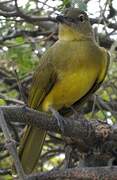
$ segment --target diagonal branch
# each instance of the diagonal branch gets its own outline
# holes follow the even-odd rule
[[[19,178],[21,178],[23,180],[25,179],[25,175],[22,168],[17,152],[17,150],[15,144],[15,143],[12,138],[9,130],[6,123],[3,112],[0,108],[0,121],[1,127],[3,131],[4,137],[5,135],[6,142],[6,146],[9,152],[13,158],[17,172],[19,176]]]

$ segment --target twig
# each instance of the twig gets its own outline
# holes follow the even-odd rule
[[[6,146],[9,152],[14,160],[14,165],[15,163],[16,170],[20,179],[25,180],[25,175],[22,168],[19,158],[17,154],[17,151],[15,143],[12,139],[11,135],[6,123],[3,112],[0,108],[0,122],[2,130],[6,140]]]
[[[10,40],[17,37],[22,37],[29,36],[34,37],[43,36],[41,35],[45,36],[49,36],[52,32],[50,31],[40,32],[39,30],[33,31],[23,30],[17,29],[19,30],[15,30],[11,32],[11,33],[7,35],[7,34],[3,36],[0,36],[0,42],[3,42],[7,40]]]
[[[25,104],[27,104],[27,99],[24,93],[23,88],[23,87],[20,80],[18,75],[16,69],[14,69],[14,72],[16,79],[19,90],[21,96],[23,101],[24,101]]]
[[[0,175],[9,175],[7,174],[11,175],[11,170],[10,169],[6,169],[0,168]]]
[[[23,105],[24,103],[25,102],[12,98],[10,98],[6,96],[1,93],[0,94],[0,98],[8,102],[15,104]]]

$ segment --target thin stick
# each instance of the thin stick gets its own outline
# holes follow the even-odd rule
[[[27,100],[25,95],[24,94],[23,89],[21,83],[21,82],[17,73],[16,69],[14,69],[14,72],[17,83],[20,93],[21,96],[23,101],[24,101],[25,104],[27,104]]]
[[[25,180],[26,178],[26,176],[25,175],[22,167],[18,156],[16,147],[15,142],[12,138],[11,134],[7,126],[7,124],[4,117],[3,111],[0,109],[0,124],[4,135],[6,140],[6,146],[14,161],[15,167],[19,177],[19,179]]]

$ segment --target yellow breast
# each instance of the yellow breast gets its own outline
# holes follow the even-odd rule
[[[105,61],[104,56],[103,57],[100,49],[96,46],[95,45],[92,49],[92,43],[91,46],[89,42],[87,45],[85,41],[85,45],[78,43],[78,49],[80,53],[77,53],[77,52],[74,47],[76,47],[76,43],[73,48],[73,42],[71,45],[72,52],[68,52],[68,49],[71,49],[67,47],[67,52],[64,48],[64,52],[66,51],[66,55],[61,51],[62,50],[57,47],[57,52],[55,50],[54,58],[55,56],[58,60],[55,59],[56,63],[56,69],[58,77],[57,82],[56,82],[51,90],[42,103],[42,108],[44,111],[48,111],[48,109],[50,106],[56,109],[57,110],[61,109],[63,107],[67,107],[71,105],[77,101],[85,95],[92,87],[95,81],[99,78],[101,73],[102,73],[102,62]],[[62,52],[64,56],[61,56]],[[59,54],[58,52],[58,48],[59,50]],[[57,53],[58,53],[58,55],[57,57]]]
[[[56,109],[60,109],[63,107],[67,107],[71,105],[85,95],[90,89],[93,85],[98,75],[98,67],[93,69],[87,69],[87,67],[83,67],[80,69],[79,67],[77,72],[66,72],[62,74],[63,78],[59,80],[58,81],[54,86],[48,95],[47,95],[42,104],[42,108],[44,111],[48,111],[48,107],[51,106],[55,108]]]

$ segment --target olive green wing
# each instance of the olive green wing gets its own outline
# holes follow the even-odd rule
[[[50,63],[45,63],[47,64],[43,64],[37,68],[36,72],[34,74],[31,87],[30,89],[28,102],[28,106],[32,108],[36,109],[40,108],[41,103],[45,97],[49,92],[55,83],[56,81],[56,77],[57,77],[52,64]]]

